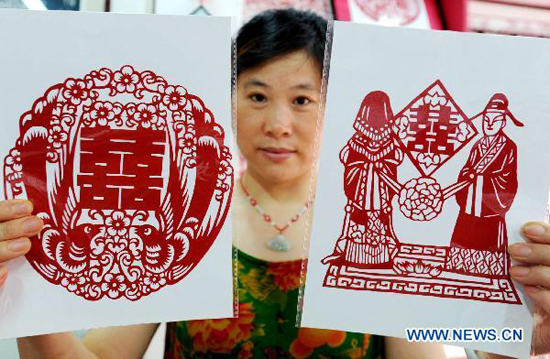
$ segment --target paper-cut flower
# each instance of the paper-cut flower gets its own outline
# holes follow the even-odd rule
[[[9,152],[9,153],[7,157],[6,156],[5,164],[15,172],[18,172],[22,170],[21,155],[20,151],[18,149],[14,148]]]
[[[190,132],[186,132],[179,140],[178,142],[178,146],[183,149],[184,153],[188,155],[194,153],[196,150],[196,139],[194,133]]]
[[[90,119],[94,120],[101,126],[105,126],[111,121],[115,118],[115,113],[113,104],[109,102],[97,102],[94,103],[90,112]]]
[[[118,92],[128,92],[130,93],[135,91],[138,83],[139,83],[139,77],[138,75],[131,66],[125,65],[127,66],[122,67],[120,71],[116,71],[113,76],[114,84]]]
[[[68,139],[68,135],[61,127],[61,126],[56,125],[58,126],[53,126],[50,131],[48,138],[48,142],[55,148],[57,149],[61,147]]]
[[[120,236],[124,236],[128,231],[128,227],[131,223],[130,218],[126,216],[125,212],[116,210],[112,212],[110,216],[105,219],[105,224],[107,227],[107,231],[110,235],[114,236],[116,235]]]
[[[435,166],[436,168],[441,162],[441,156],[437,154],[431,153],[419,153],[417,157],[417,160],[419,164],[423,164],[424,165],[428,168]]]
[[[224,159],[225,160],[220,161],[220,165],[219,174],[218,178],[223,180],[224,179],[233,174],[233,169],[229,161]]]
[[[406,217],[415,221],[429,221],[438,216],[441,212],[444,199],[443,198],[441,187],[435,179],[428,177],[421,177],[423,178],[413,179],[407,182],[400,192],[399,197],[400,210]]]
[[[137,105],[137,109],[134,117],[137,122],[144,128],[149,128],[158,121],[158,113],[157,109],[154,105],[150,104],[142,104]]]
[[[73,104],[78,105],[89,97],[89,92],[84,81],[80,80],[68,79],[64,84],[63,96]]]
[[[151,274],[147,273],[143,281],[143,283],[147,286],[148,286],[153,290],[158,290],[162,285],[163,287],[166,283],[166,278],[158,274]]]
[[[125,282],[125,277],[121,274],[115,275],[111,273],[107,273],[104,277],[104,281],[101,285],[101,290],[106,293],[111,299],[115,299],[119,298],[126,289],[127,285]]]
[[[441,274],[442,270],[442,266],[434,265],[429,263],[425,263],[421,260],[398,259],[394,261],[393,268],[398,274],[407,275],[413,274],[417,276],[430,277],[437,277]]]
[[[437,92],[433,94],[426,94],[424,99],[425,103],[430,104],[431,107],[435,108],[439,108],[439,106],[443,105],[443,106],[447,104],[449,100],[444,94],[439,94],[441,93]]]
[[[171,110],[173,111],[184,107],[186,100],[185,96],[187,95],[186,91],[183,87],[179,86],[168,86],[166,89],[162,99],[163,104],[167,106]]]
[[[83,286],[86,281],[86,279],[81,275],[68,275],[64,277],[63,277],[61,281],[61,285],[67,288],[70,292],[74,292],[76,291]]]

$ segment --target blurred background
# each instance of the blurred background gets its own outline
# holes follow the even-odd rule
[[[237,20],[237,26],[255,14],[270,8],[293,7],[312,10],[328,18],[338,20],[375,23],[385,25],[398,25],[467,31],[541,37],[550,37],[550,0],[391,0],[0,0],[0,8],[23,8],[35,10],[106,11],[131,13],[234,16]],[[399,20],[411,15],[411,11],[417,13],[417,20],[427,15],[430,20],[427,26],[419,21],[413,21],[406,24]],[[391,7],[392,3],[401,8],[401,12],[393,10],[391,14],[382,14],[380,10],[388,3],[387,10]]]
[[[550,0],[0,0],[0,8],[14,8],[36,10],[90,11],[147,14],[198,15],[232,16],[235,32],[241,24],[256,14],[268,9],[293,7],[304,10],[311,10],[328,19],[359,22],[388,26],[401,26],[430,29],[502,34],[515,36],[550,37]],[[146,359],[163,358],[165,326],[160,326],[145,356]],[[2,340],[0,344],[0,358],[5,359],[19,358],[15,340]],[[447,358],[466,358],[466,352],[461,348],[446,345]],[[76,335],[83,335],[86,331],[79,331]]]

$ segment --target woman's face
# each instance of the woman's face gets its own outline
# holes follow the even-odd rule
[[[237,93],[238,104],[237,109],[237,136],[239,147],[247,162],[247,170],[257,179],[265,183],[277,183],[290,182],[309,174],[313,160],[313,150],[319,105],[321,81],[321,68],[305,51],[299,51],[270,61],[260,66],[241,72],[238,78]]]

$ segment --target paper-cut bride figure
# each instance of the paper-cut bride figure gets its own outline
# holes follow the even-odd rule
[[[456,194],[456,199],[460,207],[460,211],[452,237],[446,265],[446,269],[454,272],[487,276],[508,276],[508,261],[507,246],[508,240],[505,217],[513,202],[518,188],[517,171],[517,145],[503,132],[509,117],[516,126],[524,126],[508,110],[508,100],[504,94],[496,93],[490,100],[483,111],[479,114],[483,119],[483,136],[473,147],[467,162],[459,174],[459,181],[468,182],[467,186]]]
[[[397,168],[403,159],[403,155],[392,135],[392,123],[393,115],[388,95],[380,91],[375,91],[368,94],[363,100],[354,124],[355,133],[340,152],[340,159],[344,166],[344,189],[347,200],[343,229],[332,254],[323,259],[322,263],[345,264],[366,268],[391,268],[393,256],[397,253],[398,242],[392,226],[392,211],[391,202],[395,192],[381,179],[379,174],[383,173],[392,179],[397,181]]]

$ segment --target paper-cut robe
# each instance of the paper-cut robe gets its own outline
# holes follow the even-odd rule
[[[373,91],[366,95],[362,102],[354,123],[355,133],[340,152],[340,159],[344,166],[344,190],[347,200],[343,229],[332,254],[323,259],[322,263],[339,262],[362,267],[391,267],[393,257],[397,250],[397,240],[393,229],[391,200],[395,194],[379,174],[384,174],[395,183],[397,179],[397,166],[401,163],[403,155],[392,135],[393,115],[388,95],[381,91]]]
[[[468,161],[461,171],[459,177],[459,181],[469,180],[470,184],[456,195],[460,210],[451,241],[451,245],[447,262],[447,269],[460,273],[490,276],[507,276],[509,258],[507,252],[507,244],[508,240],[505,217],[513,202],[518,188],[517,171],[517,145],[502,132],[493,138],[484,137],[475,144],[471,151]]]
[[[341,161],[345,165],[344,180],[344,189],[348,202],[342,236],[346,243],[344,251],[344,257],[347,262],[359,265],[374,266],[390,264],[392,252],[396,249],[397,241],[392,224],[392,212],[391,201],[395,194],[391,189],[381,178],[378,173],[382,172],[395,181],[397,180],[397,167],[402,160],[402,153],[398,148],[392,137],[375,148],[369,148],[367,140],[357,133],[341,151]]]

